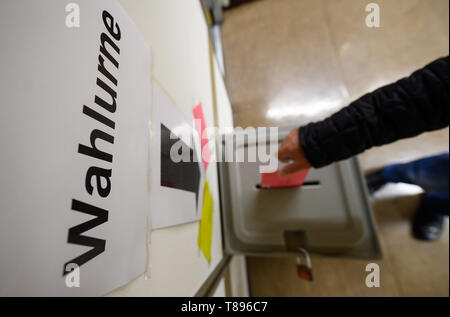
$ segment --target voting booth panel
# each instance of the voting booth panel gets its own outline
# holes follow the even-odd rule
[[[1,230],[0,293],[4,295],[102,295],[115,289],[110,295],[160,296],[165,295],[194,295],[223,257],[219,203],[217,169],[213,162],[202,177],[208,180],[208,191],[212,208],[211,249],[207,260],[198,247],[199,220],[196,216],[191,223],[151,231],[149,203],[149,154],[152,150],[150,133],[153,86],[162,89],[187,123],[192,127],[192,108],[201,103],[207,127],[216,125],[213,103],[221,107],[229,107],[221,76],[214,73],[217,68],[209,43],[208,30],[200,1],[122,1],[120,5],[115,1],[78,1],[69,5],[69,1],[45,0],[45,1],[1,2],[0,18],[7,26],[0,31],[2,42],[1,144],[4,151],[2,155]],[[79,275],[79,285],[66,285],[68,273]],[[221,109],[226,115],[221,124],[232,126],[231,109]],[[80,15],[78,23],[66,17],[76,13]],[[221,91],[220,101],[212,97],[216,89]],[[223,283],[217,294],[224,294]]]

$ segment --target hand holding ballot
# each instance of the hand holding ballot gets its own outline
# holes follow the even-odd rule
[[[310,168],[311,166],[305,155],[300,142],[298,128],[294,129],[287,135],[278,151],[278,158],[281,162],[286,163],[290,162],[282,168],[279,173],[281,177],[282,176],[302,170]]]

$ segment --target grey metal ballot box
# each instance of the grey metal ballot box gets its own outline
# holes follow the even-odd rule
[[[258,188],[261,178],[258,162],[222,162],[218,164],[224,247],[226,252],[232,254],[259,255],[298,255],[298,249],[302,248],[312,253],[335,256],[380,259],[382,255],[372,211],[368,199],[365,182],[356,157],[323,168],[310,170],[303,186],[296,187],[265,189]],[[236,151],[243,151],[252,147],[258,147],[259,143],[246,140],[239,144],[236,140]],[[293,127],[284,127],[279,129],[278,140],[279,145]],[[218,144],[223,147],[225,142],[221,140]]]

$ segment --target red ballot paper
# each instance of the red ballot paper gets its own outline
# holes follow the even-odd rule
[[[280,176],[278,171],[271,173],[262,173],[261,176],[261,185],[260,183],[261,188],[276,188],[289,187],[300,186],[303,184],[306,177],[310,169],[301,170],[301,171],[286,175],[282,177]]]
[[[206,124],[201,103],[199,104],[193,108],[193,116],[195,120],[195,127],[200,137],[201,142],[202,158],[201,158],[204,165],[205,170],[205,172],[207,168],[210,160],[210,152],[208,142],[208,138],[205,131],[206,129]]]

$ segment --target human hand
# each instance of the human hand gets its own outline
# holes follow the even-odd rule
[[[299,138],[299,128],[295,128],[287,135],[283,141],[281,146],[278,151],[278,158],[280,162],[286,163],[290,162],[290,164],[284,166],[279,172],[280,176],[292,173],[305,169],[310,168],[311,166],[304,153]]]

